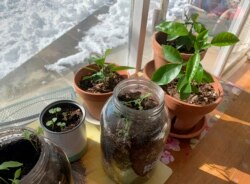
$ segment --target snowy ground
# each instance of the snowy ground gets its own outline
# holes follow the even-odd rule
[[[0,0],[0,70],[0,79],[26,61],[46,46],[83,20],[89,15],[107,3],[112,2],[109,0],[33,0]]]
[[[0,7],[0,79],[19,66],[63,34],[83,20],[96,10],[107,4],[111,5],[108,13],[98,17],[100,23],[94,26],[87,32],[78,45],[79,53],[62,59],[51,65],[44,66],[48,69],[59,71],[66,70],[65,65],[74,65],[81,62],[93,52],[101,53],[108,48],[113,48],[128,42],[128,35],[130,4],[130,0],[49,0],[0,0]],[[182,14],[183,7],[188,0],[170,0],[168,18],[173,19]],[[149,16],[149,27],[152,17],[152,10],[160,6],[160,0],[151,0]]]

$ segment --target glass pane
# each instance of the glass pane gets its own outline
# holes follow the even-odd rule
[[[72,85],[73,77],[75,71],[88,64],[88,59],[92,53],[102,54],[108,47],[113,49],[111,55],[106,59],[110,62],[126,65],[128,52],[127,48],[131,1],[125,0],[44,0],[6,0],[0,2],[0,20],[1,24],[0,29],[0,92],[1,96],[0,101],[0,108],[24,99],[26,99],[55,90]]]
[[[211,40],[214,35],[224,31],[228,31],[233,24],[240,19],[239,15],[242,10],[242,0],[169,0],[168,8],[166,16],[164,18],[167,20],[174,20],[183,21],[186,17],[186,15],[189,16],[194,13],[198,13],[199,17],[198,21],[204,24],[209,31],[209,36]],[[210,72],[213,72],[215,62],[218,55],[220,51],[220,47],[212,47],[208,49],[208,50],[202,62],[204,68]],[[152,53],[152,36],[155,29],[148,28],[147,33],[146,41],[144,49],[143,65],[149,61],[153,58]],[[153,1],[157,6],[150,6],[149,17],[153,17],[156,9],[160,9],[162,1],[158,0],[159,1],[151,0],[151,5]],[[148,25],[155,25],[150,22],[149,22]],[[247,43],[245,37],[243,43]],[[238,44],[242,46],[242,42]],[[242,50],[243,49],[237,49]]]

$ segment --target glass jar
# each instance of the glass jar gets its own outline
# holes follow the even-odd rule
[[[170,130],[170,121],[166,110],[164,107],[164,91],[157,85],[150,81],[138,78],[134,78],[125,80],[119,83],[114,90],[113,96],[109,99],[102,110],[101,119],[101,146],[104,170],[115,182],[124,184],[141,183],[150,178],[152,174],[164,145],[165,140]],[[126,92],[139,92],[142,94],[149,93],[159,103],[156,107],[146,110],[136,110],[128,107],[118,100],[118,94]]]
[[[26,174],[21,178],[20,183],[35,184],[59,184],[57,183],[65,184],[69,184],[73,183],[71,172],[71,168],[68,160],[64,152],[58,147],[47,139],[40,136],[35,136],[31,139],[34,140],[35,138],[35,143],[31,144],[28,140],[24,139],[23,135],[24,129],[34,133],[31,129],[17,128],[12,128],[8,129],[4,129],[0,131],[0,163],[7,161],[17,161],[23,163],[23,167],[21,172]],[[31,162],[35,164],[30,171],[25,171],[26,167],[30,167]],[[32,160],[34,153],[32,152],[38,153],[37,158]],[[38,146],[34,148],[33,146]],[[5,158],[8,160],[3,160]],[[17,152],[18,154],[13,153]],[[6,154],[6,150],[8,151]],[[1,171],[0,174],[1,177]]]

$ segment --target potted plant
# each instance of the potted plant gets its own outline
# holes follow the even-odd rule
[[[156,26],[156,30],[159,32],[155,32],[152,38],[152,45],[154,53],[154,61],[155,69],[159,69],[161,66],[165,65],[168,61],[165,56],[165,45],[171,46],[175,48],[180,52],[181,56],[184,61],[188,61],[189,59],[195,52],[200,54],[201,61],[205,55],[207,49],[212,46],[225,46],[229,45],[234,44],[239,41],[237,37],[231,33],[227,32],[222,32],[214,36],[211,42],[209,43],[208,30],[202,23],[198,22],[199,14],[192,14],[189,18],[186,14],[186,18],[184,22],[170,21],[165,21]]]
[[[104,104],[111,95],[114,88],[119,82],[128,77],[128,72],[123,70],[132,69],[132,67],[124,66],[118,66],[114,64],[105,62],[107,56],[110,54],[111,50],[109,49],[101,56],[92,56],[90,59],[90,63],[88,66],[84,67],[78,71],[75,75],[74,80],[74,88],[75,90],[83,100],[89,113],[96,119],[100,120],[100,114]]]
[[[45,136],[64,150],[70,162],[76,161],[76,160],[80,159],[85,152],[86,151],[87,143],[85,122],[85,109],[74,101],[70,100],[61,100],[52,103],[45,107],[42,111],[39,118],[41,127],[43,128]]]
[[[30,184],[41,184],[45,183],[49,184],[58,183],[65,183],[63,184],[73,183],[70,165],[68,160],[64,152],[58,147],[47,139],[39,135],[41,131],[35,131],[30,129],[20,128],[12,128],[8,129],[4,129],[0,131],[0,183],[7,184],[29,183]]]
[[[165,139],[169,133],[170,123],[167,113],[164,108],[164,92],[159,86],[150,81],[137,78],[127,79],[119,83],[114,90],[113,96],[106,103],[102,111],[101,120],[101,147],[104,169],[111,178],[118,183],[139,183],[146,180],[150,177],[162,150],[164,146]]]
[[[165,102],[170,112],[172,119],[171,135],[176,137],[187,138],[193,137],[199,135],[205,126],[205,115],[215,109],[216,107],[222,99],[223,94],[223,90],[217,79],[204,70],[200,62],[202,58],[201,54],[206,49],[212,46],[225,46],[234,44],[240,40],[234,34],[227,32],[218,33],[210,42],[208,36],[208,31],[202,23],[197,22],[198,16],[197,14],[193,14],[190,19],[187,16],[187,20],[183,23],[175,22],[164,22],[156,27],[167,34],[167,38],[166,45],[161,46],[165,61],[165,65],[159,67],[156,71],[152,70],[152,63],[145,66],[144,71],[145,76],[150,78],[164,89],[166,93]],[[181,56],[182,47],[186,48],[184,50],[189,48],[190,53],[187,60]],[[187,26],[191,26],[188,31]]]

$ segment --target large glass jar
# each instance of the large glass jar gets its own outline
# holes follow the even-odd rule
[[[102,110],[101,121],[101,146],[104,170],[115,182],[124,184],[141,183],[150,178],[152,174],[156,164],[164,145],[165,140],[169,132],[170,124],[167,112],[164,106],[164,93],[162,89],[152,82],[139,78],[135,78],[131,79],[128,79],[121,82],[117,85],[111,98],[107,102]],[[152,109],[144,110],[138,110],[128,107],[117,98],[120,93],[133,92],[139,92],[143,94],[150,93],[153,98],[156,99],[158,105]]]
[[[57,183],[65,184],[69,184],[73,183],[71,172],[71,168],[68,160],[65,154],[62,149],[58,147],[47,139],[40,136],[36,136],[31,129],[17,128],[11,128],[9,129],[2,129],[0,132],[0,164],[7,161],[17,161],[23,163],[23,165],[21,173],[24,174],[21,179],[19,183],[30,184],[59,184]],[[33,143],[30,143],[30,140],[25,139],[23,135],[24,131],[28,131],[32,133],[32,137]],[[31,168],[31,170],[27,171],[27,168]],[[6,177],[4,173],[0,172],[0,177],[2,173]],[[37,156],[33,157],[35,153]]]

